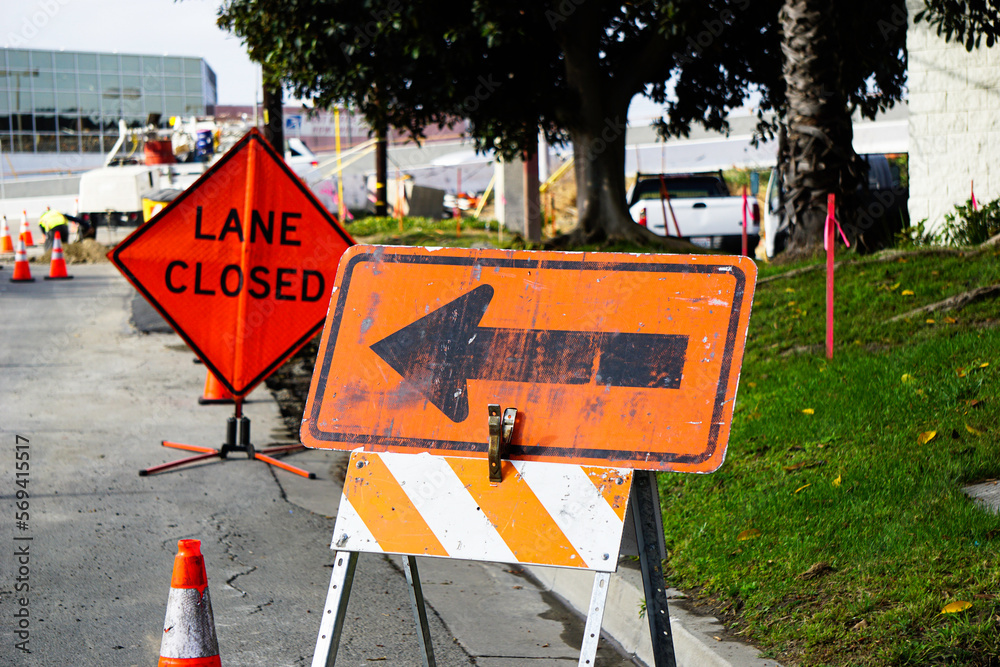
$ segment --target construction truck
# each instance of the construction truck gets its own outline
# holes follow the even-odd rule
[[[212,118],[171,118],[167,129],[160,126],[160,114],[150,114],[145,128],[128,128],[124,121],[119,121],[119,139],[108,154],[103,167],[86,172],[81,176],[79,202],[80,218],[94,226],[134,226],[143,222],[143,200],[148,194],[167,189],[184,190],[196,181],[210,165],[240,140],[251,127],[248,123],[237,121],[222,123]],[[293,170],[308,183],[318,164],[316,158],[300,140],[294,138],[286,149],[286,159]]]

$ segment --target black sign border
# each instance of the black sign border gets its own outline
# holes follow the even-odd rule
[[[511,446],[508,451],[511,459],[526,456],[600,459],[624,465],[652,461],[659,463],[696,464],[711,458],[717,449],[722,417],[746,286],[746,276],[743,270],[734,264],[648,263],[583,260],[555,260],[454,256],[395,254],[387,247],[353,256],[345,267],[331,324],[330,335],[315,384],[315,392],[312,396],[312,408],[305,425],[313,439],[323,442],[348,442],[379,447],[376,452],[388,447],[442,450],[448,452],[487,452],[487,441],[475,442],[391,437],[368,434],[332,433],[319,429],[318,418],[354,268],[360,263],[374,261],[387,263],[462,266],[478,265],[483,268],[582,270],[599,270],[624,272],[726,274],[734,276],[736,283],[712,420],[706,449],[701,454],[691,454],[636,452],[596,448],[584,449],[530,445]]]
[[[180,205],[228,162],[255,141],[264,147],[265,152],[283,170],[290,180],[313,205],[327,222],[350,247],[357,244],[319,201],[309,189],[278,155],[271,145],[264,139],[255,127],[238,141],[225,155],[212,165],[186,190],[124,240],[109,254],[109,258],[128,280],[159,313],[230,393],[237,397],[244,397],[278,368],[322,329],[326,317],[320,318],[301,338],[297,340],[260,373],[240,388],[236,388],[219,370],[129,269],[120,255],[174,209]]]

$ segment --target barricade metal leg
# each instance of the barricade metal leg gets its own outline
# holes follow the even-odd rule
[[[335,555],[335,561],[316,646],[311,667],[333,667],[336,658],[359,554],[355,552],[347,552],[337,551]]]
[[[406,556],[402,559],[415,621],[419,629],[418,640],[422,649],[423,667],[436,667],[436,665],[423,595],[418,572],[415,556]]]
[[[595,576],[593,589],[587,616],[578,667],[594,667],[598,646],[610,579],[610,573],[598,572]]]
[[[676,667],[668,607],[661,562],[662,546],[662,522],[655,473],[647,471],[635,471],[633,479],[631,502],[646,602],[646,613],[650,629],[655,667]]]

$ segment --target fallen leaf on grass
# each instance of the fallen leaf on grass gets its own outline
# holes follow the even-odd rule
[[[785,292],[788,293],[794,293],[796,289],[788,287],[790,288],[785,288]]]
[[[737,541],[745,541],[757,537],[761,535],[761,531],[755,528],[751,528],[743,531],[737,535]]]
[[[981,435],[984,433],[983,432],[967,424],[966,423],[965,427],[968,432],[974,435]]]
[[[806,484],[800,487],[794,491],[794,495],[805,489],[811,486],[811,482],[810,484]]]
[[[965,368],[956,368],[956,373],[958,377],[965,377],[967,376],[967,372]]]
[[[855,624],[851,629],[853,631],[861,631],[867,628],[868,624],[866,620],[862,618],[862,620]]]
[[[957,323],[957,319],[953,317],[946,317],[942,319],[944,322],[949,324],[953,324]]]
[[[909,383],[913,381],[913,376],[909,374],[903,374],[901,377],[901,382],[904,383]]]
[[[794,472],[803,469],[811,468],[826,465],[826,460],[817,460],[815,461],[805,461],[787,466],[782,467],[787,472]],[[793,451],[791,447],[789,451]]]
[[[945,614],[959,613],[971,607],[972,603],[968,601],[954,601],[944,606],[940,613]]]
[[[922,432],[918,437],[918,444],[922,445],[926,444],[932,440],[936,437],[937,431],[930,431]]]
[[[900,284],[898,282],[888,288],[889,291],[894,291],[899,288]]]
[[[804,572],[799,574],[798,578],[807,580],[821,576],[830,572],[834,572],[835,570],[829,563],[822,561],[814,564]]]
[[[980,364],[979,368],[985,368],[989,366],[989,362],[985,362],[981,364]]]
[[[927,324],[934,324],[936,323],[934,319],[926,319],[925,322]]]
[[[834,487],[838,487],[841,486],[842,481],[842,477],[843,476],[839,475],[831,482]]]
[[[757,387],[757,383],[755,382],[747,382],[748,386],[752,388],[756,388]]]
[[[810,408],[805,408],[807,409],[802,409],[801,412],[805,414],[810,415],[814,414],[814,409]]]
[[[901,293],[902,296],[913,296],[914,294],[915,293],[911,290],[903,290]]]

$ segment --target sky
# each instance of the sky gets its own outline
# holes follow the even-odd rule
[[[203,57],[217,75],[218,103],[222,105],[251,105],[255,98],[255,86],[259,80],[256,68],[247,56],[239,40],[215,26],[219,0],[38,0],[0,0],[0,45],[8,48],[53,49]]]

